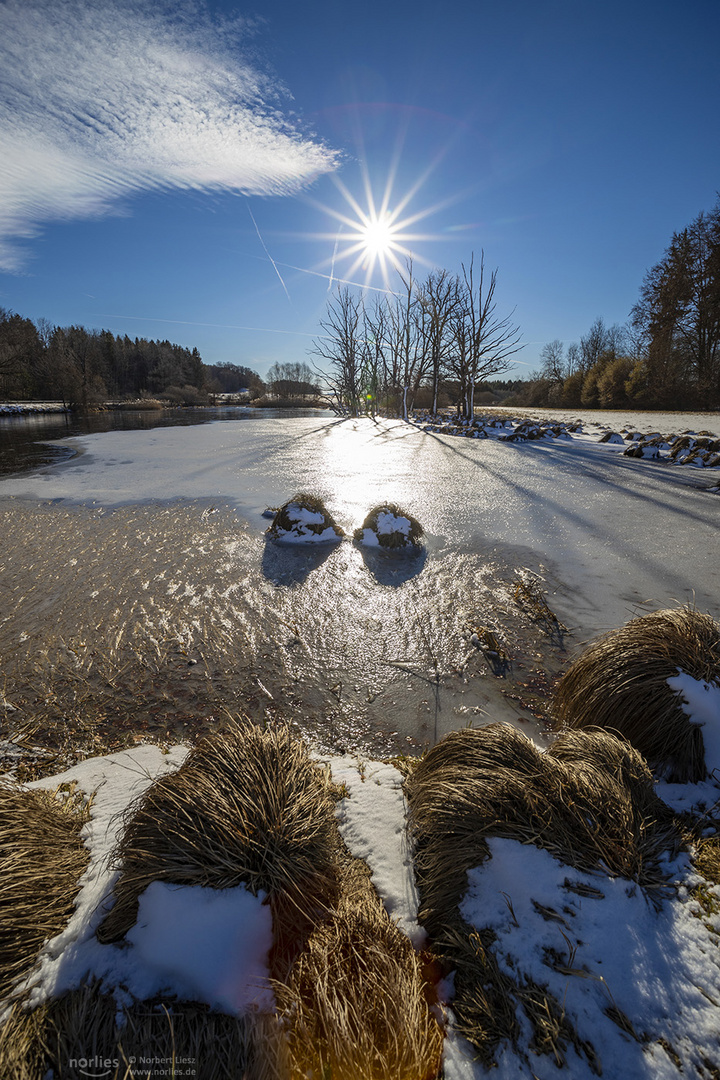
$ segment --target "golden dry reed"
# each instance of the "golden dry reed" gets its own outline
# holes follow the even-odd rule
[[[88,804],[85,798],[70,791],[25,790],[12,786],[0,786],[0,963],[0,998],[6,997],[14,985],[29,974],[45,941],[63,931],[72,912],[81,877],[89,863],[89,854],[82,841],[81,831],[88,818]]]
[[[324,919],[337,900],[339,865],[334,791],[325,775],[310,761],[305,747],[284,728],[264,730],[235,722],[228,730],[209,736],[195,747],[179,770],[154,782],[128,812],[126,825],[113,859],[121,874],[115,889],[115,904],[97,931],[102,942],[118,941],[135,922],[139,896],[153,880],[226,889],[244,882],[253,893],[267,892],[273,915],[274,945],[271,960],[274,975],[281,975],[316,924]]]
[[[327,1077],[336,1080],[433,1080],[440,1066],[443,1032],[426,1001],[419,959],[407,937],[390,920],[371,883],[367,866],[358,860],[346,858],[340,903],[333,917],[316,929],[293,967],[288,983],[275,985],[281,1021],[286,1027],[291,1080],[303,1080],[307,1077]]]
[[[692,723],[683,709],[681,696],[669,686],[667,680],[682,671],[696,679],[720,685],[720,624],[709,615],[688,606],[675,609],[661,610],[642,616],[607,634],[588,647],[566,672],[559,685],[554,699],[553,712],[558,725],[574,728],[597,726],[618,732],[643,754],[652,768],[674,782],[698,782],[706,775],[702,728]]]

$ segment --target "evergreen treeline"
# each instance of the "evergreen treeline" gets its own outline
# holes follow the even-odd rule
[[[135,399],[145,396],[157,396],[177,404],[203,404],[216,393],[231,393],[247,389],[260,394],[264,385],[255,371],[231,364],[205,365],[197,349],[189,349],[170,342],[117,336],[108,331],[90,331],[81,326],[54,327],[41,320],[37,326],[29,319],[0,307],[0,400],[58,400],[71,407],[83,408],[110,400]]]
[[[597,408],[720,409],[720,199],[711,213],[701,213],[687,228],[675,233],[662,259],[647,272],[628,325],[607,327],[599,318],[581,340],[565,348],[560,340],[547,343],[541,352],[542,370],[507,402],[511,404]]]

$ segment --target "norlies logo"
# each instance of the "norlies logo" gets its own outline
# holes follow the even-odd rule
[[[73,1059],[69,1059],[69,1067],[75,1069],[84,1076],[91,1078],[100,1078],[108,1076],[119,1066],[119,1059],[115,1058],[102,1058],[97,1055],[89,1059],[85,1058]]]

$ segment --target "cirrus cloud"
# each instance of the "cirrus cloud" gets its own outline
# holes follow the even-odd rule
[[[22,267],[26,253],[17,241],[37,235],[43,222],[95,216],[110,212],[125,195],[156,188],[224,190],[253,195],[289,195],[339,164],[336,152],[301,132],[280,109],[286,91],[243,56],[241,45],[253,31],[249,23],[213,20],[196,0],[172,4],[159,0],[4,0],[0,4],[0,270],[15,271]]]

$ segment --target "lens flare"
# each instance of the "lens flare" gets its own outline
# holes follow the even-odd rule
[[[332,255],[327,264],[330,268],[329,289],[337,282],[360,284],[354,280],[358,274],[364,272],[364,288],[376,288],[379,273],[383,290],[392,291],[390,275],[393,270],[403,272],[410,260],[430,267],[434,264],[418,253],[414,246],[418,243],[444,239],[441,235],[414,231],[418,223],[457,200],[456,196],[414,212],[409,212],[409,206],[426,180],[432,165],[399,197],[393,198],[397,166],[395,161],[386,179],[382,198],[377,203],[367,168],[363,166],[364,199],[357,199],[337,176],[329,177],[347,205],[340,210],[308,198],[309,202],[340,223],[337,232],[312,234],[318,239],[334,241]]]

